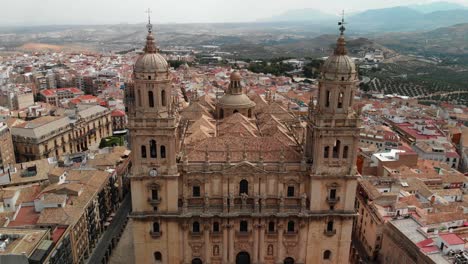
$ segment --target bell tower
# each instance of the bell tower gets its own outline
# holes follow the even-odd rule
[[[319,81],[319,88],[317,101],[316,105],[311,104],[312,109],[309,112],[308,133],[306,143],[305,152],[307,157],[312,163],[312,174],[326,174],[355,175],[356,152],[360,127],[360,117],[353,108],[355,95],[359,81],[355,65],[351,58],[347,56],[346,42],[344,36],[344,19],[339,24],[341,33],[337,41],[337,45],[333,54],[324,63],[321,70],[321,77]]]
[[[312,241],[313,245],[321,245],[325,248],[332,248],[338,254],[332,263],[343,263],[348,261],[351,239],[353,220],[356,215],[354,204],[357,184],[356,155],[360,130],[360,117],[353,109],[355,93],[359,82],[355,65],[351,58],[347,56],[346,42],[344,35],[344,19],[339,23],[341,33],[337,41],[336,47],[333,53],[324,63],[321,70],[317,103],[310,104],[305,147],[305,156],[310,165],[309,175],[310,183],[308,194],[311,202],[309,208],[311,215],[321,215],[321,220],[317,225],[323,232],[323,236],[316,240]],[[307,249],[313,251],[314,247]]]

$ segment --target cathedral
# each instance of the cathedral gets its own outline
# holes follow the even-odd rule
[[[357,177],[355,165],[361,118],[353,108],[358,78],[354,63],[347,55],[343,25],[333,54],[325,62],[321,70],[318,97],[309,104],[309,115],[302,122],[273,100],[271,94],[248,96],[241,72],[233,71],[230,77],[230,84],[222,97],[214,99],[194,96],[187,107],[180,107],[177,96],[179,88],[172,83],[168,64],[158,51],[150,22],[145,47],[134,66],[133,80],[126,85],[126,104],[129,123],[132,164],[131,186],[133,210],[131,216],[135,263],[206,264],[275,264],[348,263],[353,222],[356,213],[354,205]]]

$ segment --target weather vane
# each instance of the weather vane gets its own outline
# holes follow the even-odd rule
[[[150,18],[150,14],[152,13],[150,8],[148,8],[146,12],[148,15],[148,23],[147,28],[150,33],[152,32],[152,26]]]
[[[345,26],[344,25],[346,24],[344,20],[344,16],[345,14],[343,9],[342,14],[342,18],[341,22],[338,22],[339,27],[340,26],[339,30],[341,31],[341,35],[343,35],[345,30],[346,30]]]

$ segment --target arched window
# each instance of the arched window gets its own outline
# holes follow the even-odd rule
[[[346,159],[348,158],[349,147],[348,146],[344,146],[343,151],[343,158]]]
[[[154,96],[152,91],[148,91],[149,107],[152,107],[150,108],[154,107]]]
[[[326,91],[325,106],[328,107],[330,106],[331,96],[331,95],[330,91]]]
[[[164,145],[161,145],[160,148],[160,152],[161,158],[166,158],[166,149]]]
[[[349,107],[351,107],[353,103],[354,93],[355,92],[351,92],[349,99]]]
[[[141,148],[141,156],[142,158],[146,158],[147,156],[146,150],[146,146],[142,145]]]
[[[329,158],[329,148],[331,147],[327,146],[325,147],[324,148],[324,156],[322,156],[326,159]]]
[[[285,258],[283,263],[286,264],[294,264],[295,262],[293,258],[289,257]]]
[[[141,91],[139,90],[137,90],[138,102],[138,106],[142,107],[140,106],[142,106],[142,102]]]
[[[252,109],[248,109],[248,117],[251,118],[252,116]]]
[[[295,225],[294,221],[289,221],[287,227],[287,232],[294,232],[295,230]]]
[[[224,109],[220,109],[220,118],[224,118]]]
[[[339,153],[341,145],[341,141],[340,140],[336,140],[335,145],[333,148],[333,158],[339,158]]]
[[[239,186],[239,195],[244,194],[242,193],[248,194],[248,181],[244,179],[240,181]]]
[[[337,108],[343,108],[344,94],[345,93],[341,92],[340,91],[338,99]]]
[[[268,232],[272,233],[275,232],[275,223],[272,221],[270,221],[268,225]]]
[[[150,140],[150,156],[151,158],[155,158],[157,157],[156,142],[155,140]]]
[[[200,231],[200,226],[199,222],[193,222],[192,227],[192,232],[195,233],[199,233]]]
[[[152,200],[158,200],[159,196],[158,191],[157,189],[153,189],[152,188],[151,193],[152,197],[151,195]]]
[[[328,260],[331,259],[331,251],[329,250],[325,250],[323,254],[323,258],[324,260]]]
[[[329,221],[327,224],[327,230],[328,232],[332,232],[334,229],[334,223],[333,221]]]
[[[233,111],[233,114],[240,112],[238,111],[237,109]]]
[[[160,226],[158,222],[154,222],[153,225],[153,232],[158,233],[160,232]]]
[[[195,186],[192,186],[192,197],[200,197],[200,192],[201,194],[200,188],[201,187],[197,185],[193,185]]]
[[[213,225],[213,232],[216,233],[220,232],[220,227],[218,222],[214,222]]]
[[[166,94],[165,90],[162,90],[161,93],[161,102],[162,106],[166,106]]]
[[[162,254],[158,251],[156,252],[154,252],[154,257],[155,261],[160,262],[162,262]]]
[[[248,222],[246,221],[241,221],[240,224],[240,232],[248,232]]]

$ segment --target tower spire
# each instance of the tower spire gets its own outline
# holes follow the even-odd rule
[[[156,53],[157,51],[156,44],[155,46],[154,38],[152,34],[152,26],[150,16],[151,12],[152,11],[148,8],[146,12],[148,15],[148,25],[147,23],[148,34],[146,40],[146,44],[144,48],[144,52],[147,53]]]
[[[148,15],[148,21],[147,28],[149,33],[153,32],[152,31],[152,27],[150,14],[152,13],[152,12],[150,8],[148,8],[146,12]]]
[[[340,22],[338,22],[340,34],[340,36],[337,41],[337,46],[334,52],[335,55],[347,55],[346,42],[344,37],[344,33],[346,29],[344,25],[346,24],[344,17],[344,9],[342,13],[342,18]]]

